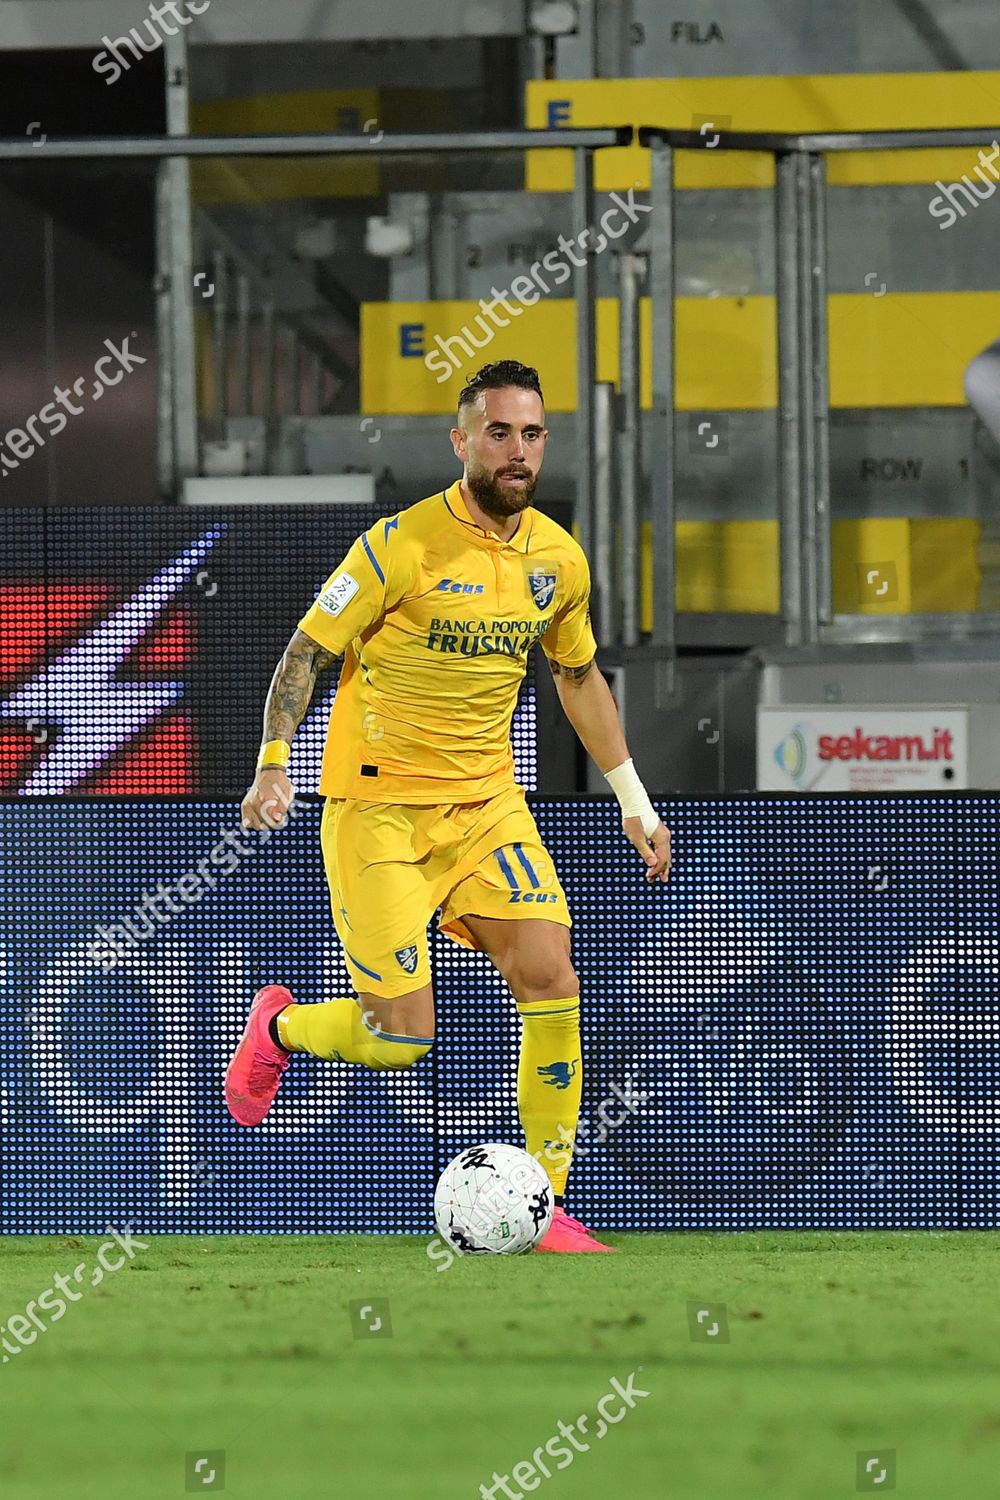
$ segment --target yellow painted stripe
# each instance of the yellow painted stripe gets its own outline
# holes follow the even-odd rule
[[[978,523],[970,519],[933,517],[910,520],[903,518],[870,518],[832,523],[833,604],[835,613],[880,615],[915,612],[974,612],[979,606],[980,574],[977,561]],[[750,521],[680,521],[676,527],[677,565],[676,608],[681,612],[780,614],[780,529],[777,520]],[[653,627],[651,529],[645,523],[642,542],[641,628],[648,633]],[[880,599],[877,591],[885,585],[885,597]]]
[[[379,90],[372,88],[339,89],[302,91],[204,102],[191,104],[191,131],[200,134],[306,133],[311,132],[351,133],[363,131],[366,121],[379,119]]]
[[[576,405],[576,342],[573,301],[549,299],[528,308],[505,329],[496,330],[491,341],[475,320],[481,309],[476,302],[366,303],[361,314],[361,408],[363,412],[440,413],[451,411],[463,382],[486,361],[513,357],[538,367],[550,411],[573,411]],[[683,299],[678,311],[680,406],[692,409],[774,406],[776,395],[772,298],[722,298],[718,299]],[[599,299],[597,311],[597,373],[599,381],[618,381],[618,301]],[[646,298],[640,312],[643,349],[641,393],[644,408],[651,405],[650,306]],[[439,381],[449,368],[436,340],[438,336],[461,366]],[[419,355],[402,355],[405,339],[431,356],[431,369]],[[484,345],[480,350],[461,332],[465,328]],[[487,331],[494,325],[484,318]]]
[[[378,162],[353,155],[349,158],[271,158],[245,157],[236,159],[212,158],[197,159],[192,164],[192,189],[194,201],[202,206],[262,203],[309,198],[373,197],[380,192]]]
[[[790,76],[732,76],[723,78],[532,81],[526,85],[526,124],[537,129],[550,124],[550,105],[568,104],[555,123],[574,126],[657,125],[690,130],[723,114],[732,130],[801,133],[867,130],[986,128],[1000,117],[1000,71]],[[852,154],[829,158],[830,180],[839,184],[954,180],[972,168],[976,150]],[[698,152],[677,155],[678,187],[770,187],[774,177],[770,155]],[[595,183],[599,191],[649,187],[649,153],[637,146],[611,148],[596,153]],[[571,191],[573,167],[569,151],[529,152],[527,186],[530,191]]]
[[[830,397],[832,407],[925,406],[964,406],[963,380],[964,367],[1000,329],[1000,293],[942,292],[936,293],[839,294],[829,298]]]
[[[574,302],[549,298],[526,308],[502,330],[485,318],[479,327],[477,302],[367,303],[362,308],[361,333],[362,369],[361,410],[368,413],[441,413],[451,411],[463,381],[488,359],[517,358],[538,367],[550,411],[575,410],[577,370]],[[965,366],[1000,326],[1000,293],[888,293],[881,297],[870,293],[831,296],[829,309],[831,406],[838,408],[964,406],[962,379]],[[762,297],[680,298],[677,307],[677,409],[684,410],[773,409],[777,400],[775,299]],[[615,299],[599,299],[597,313],[597,379],[618,382],[618,305]],[[643,407],[650,407],[651,377],[650,306],[645,298],[641,311]],[[433,360],[429,369],[420,355],[403,356],[405,337]],[[443,340],[461,365],[451,373],[436,338]],[[482,343],[481,349],[463,337],[463,327]]]
[[[926,150],[853,152],[827,155],[828,182],[832,185],[882,185],[951,183],[957,181],[964,175],[970,176],[978,186],[982,186],[973,170],[979,162],[978,148],[940,148]],[[928,192],[928,202],[935,195]]]
[[[678,612],[777,614],[780,610],[780,570],[778,521],[771,520],[738,521],[679,521],[675,527],[677,579],[675,597]],[[649,632],[653,626],[651,528],[644,522],[642,539],[640,620],[642,630]]]
[[[904,518],[868,518],[833,522],[831,539],[833,608],[835,613],[864,614],[887,614],[908,613],[911,608],[909,521]]]
[[[971,518],[957,517],[948,518],[922,517],[910,521],[910,553],[912,609],[916,612],[971,612],[981,607],[980,594],[982,579],[977,554],[980,524]]]
[[[192,185],[195,201],[201,205],[250,203],[309,198],[376,196],[380,190],[379,163],[360,146],[358,155],[347,158],[205,158],[192,163]],[[325,132],[353,134],[379,115],[379,91],[370,88],[311,91],[201,103],[191,106],[191,128],[194,133],[222,135]]]

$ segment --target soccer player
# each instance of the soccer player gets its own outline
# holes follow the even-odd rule
[[[226,1103],[237,1122],[251,1127],[265,1118],[295,1052],[381,1070],[410,1068],[428,1054],[435,1036],[427,926],[440,906],[440,928],[458,943],[487,953],[512,991],[523,1024],[516,1091],[526,1146],[550,1175],[556,1213],[539,1250],[562,1252],[609,1250],[563,1208],[581,1099],[579,983],[571,961],[567,901],[515,776],[509,730],[529,650],[539,640],[550,664],[563,710],[620,800],[625,834],[640,853],[650,882],[668,878],[671,841],[633,768],[610,689],[594,662],[587,561],[573,537],[531,505],[548,436],[538,372],[510,359],[484,366],[461,391],[451,442],[464,472],[450,487],[373,526],[359,537],[301,621],[273,676],[256,776],[241,806],[244,825],[257,831],[281,826],[294,795],[286,771],[293,736],[307,709],[319,673],[344,657],[323,757],[321,841],[335,924],[358,996],[297,1005],[285,987],[270,984],[258,992],[226,1078]]]

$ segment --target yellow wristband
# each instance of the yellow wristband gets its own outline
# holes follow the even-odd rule
[[[263,745],[260,751],[257,764],[257,771],[265,768],[278,767],[286,770],[290,762],[291,746],[283,740],[278,739],[267,742]]]

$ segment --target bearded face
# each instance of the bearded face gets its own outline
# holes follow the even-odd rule
[[[499,468],[473,459],[470,454],[467,470],[467,482],[472,495],[485,513],[501,521],[519,513],[530,505],[537,485],[538,476],[520,463],[507,463]]]
[[[544,423],[544,406],[537,392],[516,387],[487,389],[475,407],[469,408],[452,435],[456,453],[463,460],[466,469],[465,482],[472,497],[485,514],[502,523],[531,506],[541,466],[547,434]]]

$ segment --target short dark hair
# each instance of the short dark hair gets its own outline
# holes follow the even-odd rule
[[[475,404],[481,392],[488,390],[511,387],[534,391],[545,404],[537,370],[518,361],[507,359],[485,365],[468,381],[459,394],[457,412],[460,420],[463,407]]]

